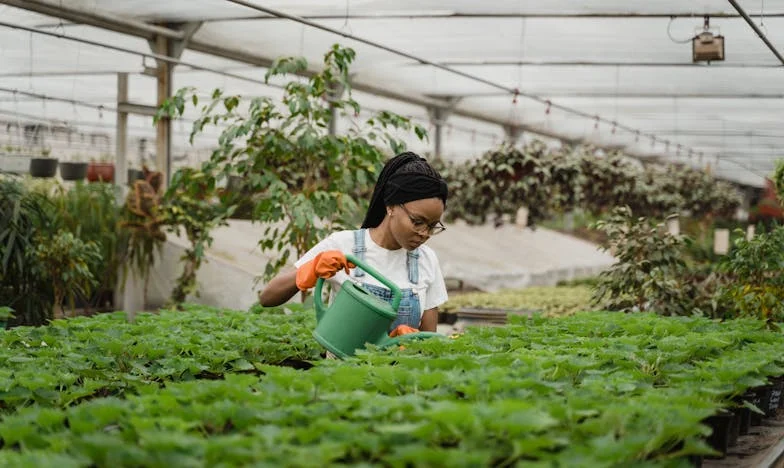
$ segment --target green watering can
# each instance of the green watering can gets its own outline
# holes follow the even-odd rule
[[[428,338],[442,335],[431,332],[418,332],[391,338],[387,335],[389,328],[397,317],[397,312],[402,295],[399,287],[371,267],[352,255],[346,254],[347,260],[378,280],[392,291],[393,297],[391,304],[379,299],[364,288],[349,281],[344,282],[339,292],[328,309],[324,305],[322,298],[323,279],[319,278],[316,285],[314,299],[317,321],[317,327],[312,334],[318,343],[340,358],[345,358],[354,355],[356,350],[363,348],[368,343],[383,347],[399,344],[404,341]]]

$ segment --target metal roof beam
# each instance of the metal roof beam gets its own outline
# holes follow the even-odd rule
[[[149,24],[144,22],[103,13],[97,13],[62,5],[57,5],[38,0],[0,0],[0,4],[3,4],[48,16],[59,18],[73,22],[97,27],[125,34],[151,39],[158,35],[173,39],[184,39],[184,33],[167,28]]]
[[[458,61],[452,60],[447,61],[440,61],[439,64],[447,66],[542,66],[559,67],[580,66],[603,67],[636,67],[655,68],[666,67],[719,69],[728,68],[783,68],[780,64],[711,62],[711,64],[704,64],[688,62],[616,62],[580,61],[531,61],[509,60],[482,60],[478,61],[462,60]],[[423,64],[416,62],[401,63],[402,66],[423,66]]]
[[[531,91],[549,98],[620,98],[671,99],[675,98],[682,99],[784,99],[784,93],[756,93],[734,94],[710,93],[670,93],[648,92],[614,92],[610,91],[582,92],[581,91],[573,92],[539,90]],[[450,95],[455,95],[464,98],[495,97],[501,97],[508,96],[507,92],[489,92],[461,93],[450,93]],[[441,95],[431,95],[437,98]]]
[[[706,15],[712,18],[725,18],[729,19],[742,18],[738,13],[718,12],[711,13],[699,12],[650,13],[613,12],[595,13],[558,12],[540,13],[438,13],[429,14],[425,12],[417,15],[401,13],[375,14],[358,14],[304,15],[299,17],[311,20],[368,20],[391,19],[411,20],[422,19],[518,19],[522,18],[547,19],[577,18],[596,19],[604,18],[617,19],[640,18],[644,19],[701,18]],[[210,22],[256,20],[282,20],[278,17],[264,14],[255,14],[253,15],[218,18],[200,18],[201,21]],[[784,12],[765,13],[765,18],[784,18]]]
[[[729,2],[737,11],[743,18],[747,23],[773,53],[780,62],[784,65],[784,58],[766,36],[736,1],[734,0],[729,0]]]
[[[437,108],[451,110],[451,114],[499,125],[504,126],[510,124],[506,120],[472,111],[454,107],[449,97],[445,97],[436,99],[393,91],[387,88],[378,87],[373,85],[354,81],[352,85],[352,89],[409,104],[431,108]],[[187,45],[188,49],[203,53],[217,56],[252,65],[267,68],[272,65],[273,59],[266,57],[220,46],[214,44],[192,40]],[[545,130],[533,128],[525,125],[521,125],[522,129],[539,135],[560,140],[571,140],[570,137]],[[313,76],[313,71],[301,74],[307,77]]]

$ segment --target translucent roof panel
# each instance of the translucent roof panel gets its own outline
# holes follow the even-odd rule
[[[0,5],[0,21],[73,38],[79,38],[136,52],[128,53],[0,26],[0,87],[111,108],[116,102],[117,72],[131,73],[130,101],[151,106],[156,103],[156,79],[142,73],[156,62],[138,55],[150,52],[149,37],[160,24],[196,22],[174,74],[174,88],[193,85],[206,97],[216,86],[239,95],[280,97],[281,79],[269,86],[263,85],[264,68],[257,66],[282,55],[302,55],[316,69],[329,45],[339,43],[357,50],[352,79],[359,90],[383,92],[385,98],[358,91],[357,98],[369,110],[391,108],[434,130],[426,104],[456,98],[455,111],[445,122],[442,153],[457,161],[475,157],[506,138],[502,124],[525,128],[527,139],[535,132],[610,147],[622,147],[634,156],[690,161],[697,165],[713,160],[712,169],[722,176],[758,185],[783,153],[784,131],[779,129],[784,110],[784,67],[726,0],[659,1],[623,0],[482,1],[454,0],[277,0],[248,3],[295,15],[342,33],[336,34],[226,0],[28,0],[27,10]],[[114,117],[95,118],[95,109],[83,108],[77,119],[70,103],[0,92],[0,120],[10,114],[42,119],[67,119],[108,129]],[[740,4],[780,51],[784,53],[784,0],[740,0]],[[710,15],[710,30],[725,37],[726,61],[692,64],[690,38],[702,30],[704,14]],[[155,137],[148,118],[138,117],[139,133]],[[419,152],[433,151],[433,138],[428,142],[410,142]],[[540,99],[515,98],[512,90]],[[442,64],[448,71],[416,59]],[[730,159],[749,169],[733,168]],[[187,64],[214,70],[192,70]],[[234,61],[214,54],[234,55]]]

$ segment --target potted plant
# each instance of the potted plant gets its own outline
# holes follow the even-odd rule
[[[135,181],[140,180],[144,180],[145,176],[143,171],[139,169],[129,167],[127,170],[127,182],[129,186],[133,186]]]
[[[8,321],[14,317],[13,311],[10,307],[4,306],[0,306],[0,329],[5,329]]]
[[[114,181],[115,166],[113,162],[108,161],[108,156],[104,155],[98,162],[92,161],[89,163],[87,171],[87,178],[89,182],[106,182],[110,183]]]
[[[119,230],[120,259],[119,264],[122,268],[121,285],[127,282],[129,272],[143,282],[143,294],[142,303],[146,304],[149,279],[149,273],[155,261],[156,254],[159,254],[166,239],[163,229],[166,220],[161,210],[162,183],[163,179],[161,172],[150,172],[144,167],[144,179],[133,184],[119,215]]]
[[[79,152],[73,155],[73,161],[64,161],[59,164],[61,178],[66,181],[71,181],[84,180],[87,175],[88,165],[87,163],[82,161]]]
[[[51,238],[39,241],[36,250],[36,255],[41,271],[41,276],[51,284],[54,294],[53,315],[55,319],[64,317],[63,309],[64,301],[68,299],[73,315],[76,296],[89,297],[97,283],[91,272],[91,266],[101,262],[102,258],[98,246],[90,241],[84,242],[67,231],[60,231]]]
[[[49,157],[51,152],[51,148],[46,147],[41,149],[41,157],[35,157],[30,160],[30,173],[32,177],[45,178],[49,178],[54,177],[57,171],[58,163],[58,159]]]
[[[61,190],[59,196],[53,198],[60,221],[59,228],[79,235],[79,239],[85,242],[92,241],[100,249],[103,261],[90,267],[91,273],[99,281],[91,297],[77,298],[77,307],[85,309],[85,313],[90,314],[93,308],[99,311],[111,310],[113,291],[116,285],[119,262],[119,208],[116,201],[117,188],[110,184],[88,184],[78,183],[67,190]]]

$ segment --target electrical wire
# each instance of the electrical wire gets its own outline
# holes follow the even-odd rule
[[[671,28],[672,24],[676,18],[675,16],[672,16],[668,24],[667,29],[667,33],[671,41],[678,44],[686,44],[691,42],[694,38],[693,36],[687,39],[683,40],[679,40],[673,37],[672,33],[671,32]]]

